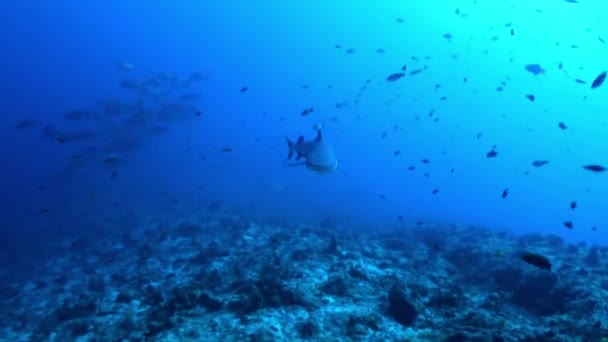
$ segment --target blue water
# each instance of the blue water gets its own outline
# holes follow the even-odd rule
[[[214,200],[264,216],[279,216],[292,222],[316,222],[325,216],[354,225],[394,225],[399,214],[406,219],[475,224],[522,232],[546,232],[577,240],[605,241],[605,196],[608,186],[605,176],[583,170],[582,165],[606,163],[605,138],[606,87],[590,90],[590,82],[604,69],[608,28],[599,15],[602,7],[596,2],[573,4],[561,1],[484,3],[465,2],[435,3],[389,1],[374,5],[337,2],[211,2],[183,1],[178,3],[68,2],[41,3],[25,1],[5,5],[2,16],[2,87],[3,225],[8,235],[54,224],[68,227],[83,219],[92,222],[130,212],[137,217],[152,210],[187,211]],[[66,123],[61,117],[69,110],[96,110],[99,98],[134,99],[131,93],[117,84],[124,79],[144,80],[161,72],[185,76],[196,70],[206,77],[191,90],[202,95],[192,103],[203,115],[169,123],[166,134],[139,140],[143,146],[125,155],[127,162],[113,181],[95,160],[66,177],[55,177],[68,165],[71,156],[89,146],[101,146],[116,136],[63,144],[39,138],[41,126],[15,131],[15,121],[29,119],[52,124],[59,129],[79,130],[81,123]],[[286,168],[284,137],[314,137],[313,125],[323,123],[325,135],[332,144],[345,171],[319,176],[304,168]],[[411,70],[427,67],[422,73],[388,83],[385,78],[405,65]],[[525,64],[539,63],[546,72],[535,76],[524,69]],[[167,205],[162,190],[181,200],[177,206]],[[116,67],[118,62],[129,62],[135,69],[128,71]],[[550,160],[548,165],[534,169],[533,160]],[[50,208],[44,218],[32,216],[42,208]],[[499,156],[493,159],[484,157],[495,146]],[[303,118],[299,112],[313,106],[315,112]],[[574,229],[565,229],[563,221],[573,221]],[[510,189],[507,199],[500,198],[504,188]],[[525,94],[535,94],[534,103],[526,99]],[[232,153],[222,153],[222,147],[233,147]],[[557,123],[564,122],[569,129],[560,130]],[[121,209],[107,203],[120,200]],[[569,207],[571,200],[579,205],[574,211]],[[83,200],[93,193],[95,201]]]
[[[5,2],[0,13],[0,83],[1,237],[22,260],[34,255],[50,241],[109,227],[125,232],[155,220],[168,222],[207,211],[214,203],[251,219],[314,225],[324,220],[349,229],[382,230],[420,222],[487,227],[494,230],[558,235],[567,241],[606,244],[608,172],[592,172],[582,168],[588,164],[608,165],[606,124],[608,83],[591,90],[591,82],[608,67],[608,25],[603,14],[608,8],[602,1],[386,1],[139,1],[22,1]],[[323,125],[324,139],[334,147],[341,169],[322,176],[306,168],[288,166],[285,137],[313,139],[316,125]],[[69,121],[64,116],[72,110],[103,112],[102,101],[143,106],[92,120]],[[120,85],[126,79],[137,83],[162,78],[166,94],[146,95]],[[165,104],[184,105],[163,117],[158,111]],[[406,66],[405,76],[391,83],[386,78]],[[544,71],[536,76],[525,69],[528,64],[539,64]],[[15,128],[23,120],[34,120],[32,127]],[[121,162],[104,164],[103,159],[118,155]],[[57,131],[44,138],[42,133],[46,125]],[[144,120],[142,125],[125,123],[128,118]],[[194,75],[203,77],[184,86],[185,80]],[[532,165],[534,160],[550,161],[540,168]],[[179,100],[183,94],[196,95],[195,99]],[[311,114],[300,115],[305,108],[315,108]],[[494,149],[496,158],[485,156]]]

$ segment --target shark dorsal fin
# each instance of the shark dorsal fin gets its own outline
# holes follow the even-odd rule
[[[318,129],[317,132],[317,138],[316,136],[315,141],[321,141],[322,139],[322,134],[320,129]]]

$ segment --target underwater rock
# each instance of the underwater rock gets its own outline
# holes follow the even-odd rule
[[[300,338],[304,339],[310,339],[314,337],[319,333],[320,329],[312,320],[307,320],[307,321],[299,323],[296,325],[296,329]]]
[[[597,267],[600,265],[600,261],[598,249],[596,246],[595,246],[590,249],[588,254],[587,255],[583,260],[586,266],[591,267]]]
[[[349,297],[349,288],[352,288],[352,286],[349,286],[344,278],[344,277],[339,276],[332,279],[330,279],[322,285],[320,289],[325,293],[328,294],[343,297]]]
[[[418,311],[414,305],[409,301],[402,287],[398,284],[394,284],[390,290],[388,296],[388,314],[396,321],[402,325],[406,327],[413,325],[418,315]]]
[[[568,303],[572,300],[571,291],[567,286],[558,286],[558,277],[554,273],[544,272],[534,272],[522,278],[518,285],[512,291],[511,302],[535,315],[546,316],[557,314],[563,311]]]

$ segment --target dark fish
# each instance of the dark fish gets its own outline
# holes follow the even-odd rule
[[[338,102],[340,103],[336,103],[336,109],[338,109],[346,105],[346,103],[344,102]]]
[[[418,74],[424,70],[423,68],[419,68],[419,69],[412,70],[409,74],[411,75],[415,75]]]
[[[506,197],[509,196],[509,188],[505,188],[502,192],[502,196],[501,194],[502,199],[508,198]]]
[[[541,167],[549,163],[549,161],[545,160],[536,160],[532,162],[532,165],[535,167]]]
[[[245,93],[248,89],[248,87],[247,86],[243,86],[240,90],[240,93]]]
[[[576,0],[564,0],[565,2],[570,3],[578,4],[579,2]]]
[[[509,191],[508,188],[505,188],[502,193],[501,197],[503,198],[501,199],[505,199],[508,195]]]
[[[50,211],[47,209],[42,209],[38,211],[35,215],[37,216],[41,216],[46,214]]]
[[[201,111],[198,111],[194,114],[197,116],[201,116],[202,112],[201,114]]]
[[[382,138],[386,138],[387,134],[386,132],[382,134],[381,137]]]
[[[511,36],[514,36],[515,32],[514,34],[514,30],[515,29],[511,28],[510,33]]]
[[[538,64],[528,64],[526,65],[525,66],[525,70],[535,75],[544,74],[545,70]]]
[[[58,138],[57,136],[56,141],[62,144],[65,144],[66,142],[65,138],[59,137]]]
[[[408,170],[411,171],[415,170],[415,166],[410,166],[409,165]]]
[[[536,101],[535,100],[535,96],[532,94],[528,94],[527,93],[526,98],[532,102]]]
[[[301,113],[302,116],[305,116],[313,112],[315,108],[311,107],[309,108],[304,109]]]
[[[597,76],[592,83],[591,88],[592,89],[594,89],[600,87],[606,79],[607,73],[608,72],[604,71]]]
[[[477,139],[481,138],[483,134],[482,133],[478,133],[476,136]]]
[[[386,200],[386,197],[384,195],[380,194],[379,196],[382,200]]]
[[[521,259],[525,262],[529,264],[533,265],[541,269],[550,270],[552,266],[550,261],[546,257],[539,254],[529,252],[525,252],[521,255]]]
[[[24,119],[16,122],[14,126],[15,128],[20,130],[36,126],[38,123],[38,121],[28,119]]]
[[[397,23],[404,23],[404,20],[401,18],[399,17],[395,19]]]
[[[421,159],[421,162],[425,164],[429,164],[430,162],[430,160],[428,159]]]
[[[486,157],[489,158],[495,158],[497,156],[498,152],[493,149],[490,152],[486,153]]]
[[[570,205],[570,207],[573,211],[574,210],[577,208],[577,203],[574,201],[572,201]]]
[[[407,65],[403,65],[401,68],[401,70],[405,72],[407,69]]]
[[[403,72],[400,72],[391,74],[387,77],[387,81],[392,82],[396,81],[402,78],[405,74]]]
[[[404,217],[400,215],[398,215],[397,218],[400,222],[403,222],[404,221]]]
[[[586,84],[587,82],[583,80],[579,79],[575,79],[575,82],[579,84]]]
[[[443,38],[448,39],[446,40],[451,40],[453,37],[453,35],[449,33],[445,33],[444,35],[443,33]]]
[[[563,130],[567,129],[567,127],[563,122],[559,122],[558,124],[559,128]]]
[[[440,191],[438,189],[434,189],[432,192],[432,194],[436,194]]]
[[[385,52],[386,51],[382,48],[379,48],[375,51],[380,54],[384,54]]]
[[[590,165],[583,166],[584,169],[594,172],[603,172],[607,170],[606,167],[605,167],[601,165],[592,164]]]
[[[605,40],[602,38],[598,36],[599,37],[597,37],[600,42],[605,43]]]
[[[233,150],[232,148],[228,147],[223,147],[221,151],[225,153],[232,152]]]
[[[563,224],[566,228],[571,229],[573,228],[573,224],[572,221],[565,221]]]
[[[113,171],[110,177],[112,179],[116,178],[116,177],[118,173],[117,171]]]
[[[400,150],[397,150],[393,153],[395,156],[400,154]]]
[[[348,48],[350,49],[346,50],[346,53],[348,54],[352,54],[356,51],[352,48]]]

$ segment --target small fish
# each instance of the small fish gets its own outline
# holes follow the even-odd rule
[[[549,163],[549,161],[545,160],[536,160],[532,162],[532,165],[535,167],[541,167]]]
[[[65,138],[59,137],[57,137],[56,140],[58,142],[61,144],[65,144],[66,142]]]
[[[564,0],[565,2],[570,3],[578,4],[579,2],[576,0]]]
[[[577,207],[577,203],[576,201],[572,201],[570,204],[570,208],[573,210],[575,210]]]
[[[395,150],[393,154],[396,156],[400,154],[400,150],[396,150],[396,152]]]
[[[592,164],[588,165],[582,167],[585,169],[593,172],[600,173],[598,172],[603,172],[607,170],[605,166],[595,164]]]
[[[525,70],[535,75],[536,76],[540,74],[544,74],[545,72],[545,70],[538,64],[529,64],[525,65]]]
[[[387,133],[386,132],[382,134],[381,137],[383,139],[387,137]]]
[[[27,119],[24,119],[17,121],[14,126],[15,128],[20,130],[23,129],[29,128],[38,125],[38,121]]]
[[[402,24],[400,23],[404,23],[404,20],[402,18],[398,17],[395,19],[397,23]]]
[[[197,116],[201,116],[202,115],[201,111],[198,111],[194,114]]]
[[[420,69],[416,69],[409,72],[411,73],[408,74],[413,75],[414,75],[418,74],[424,70],[423,68],[418,68]]]
[[[607,73],[608,72],[604,71],[597,76],[592,83],[591,88],[592,89],[594,89],[600,87],[606,79]]]
[[[444,35],[443,33],[443,38],[447,39],[448,41],[452,39],[453,37],[453,35],[449,33],[445,33]]]
[[[301,113],[302,116],[305,116],[313,112],[315,108],[311,107],[309,108],[304,109]]]
[[[563,224],[566,228],[571,229],[573,229],[573,225],[572,221],[565,221]]]
[[[432,194],[436,194],[440,191],[438,189],[434,189],[432,192]]]
[[[509,192],[508,188],[505,188],[502,193],[501,197],[503,198],[501,199],[505,199],[508,196]]]
[[[380,194],[379,196],[382,200],[386,200],[386,197],[384,195]]]
[[[50,211],[47,209],[42,209],[38,211],[35,215],[37,216],[41,216],[46,214]]]
[[[391,74],[387,77],[387,81],[392,82],[396,81],[402,78],[405,74],[402,72],[398,72],[396,73]]]
[[[380,54],[384,54],[385,52],[386,51],[382,48],[379,48],[375,51]]]
[[[525,262],[529,264],[533,265],[541,269],[550,270],[552,266],[550,261],[545,256],[538,254],[529,252],[525,252],[521,255],[521,259]]]
[[[352,54],[356,51],[355,50],[354,48],[350,48],[346,50],[346,53],[348,54]]]
[[[113,171],[110,177],[110,179],[112,179],[116,178],[116,177],[118,173],[117,171]]]
[[[404,217],[400,215],[398,215],[397,218],[400,222],[403,222],[404,221]]]
[[[430,160],[428,159],[421,159],[421,162],[425,164],[429,164],[430,162]]]
[[[410,171],[414,171],[415,170],[415,166],[409,166],[408,169]]]
[[[404,73],[407,69],[407,65],[403,65],[401,68],[401,69]]]
[[[513,28],[511,28],[510,33],[511,36],[514,36],[515,33]]]
[[[486,157],[489,158],[495,158],[498,154],[498,152],[493,149],[490,152],[486,153]]]
[[[583,80],[579,79],[575,79],[575,82],[579,84],[586,84],[587,82]]]
[[[525,97],[532,102],[536,101],[535,100],[535,96],[532,94],[527,94]]]
[[[245,93],[248,89],[248,87],[247,86],[243,86],[240,90],[240,93]]]
[[[560,129],[565,130],[568,128],[563,122],[559,122],[558,125]]]
[[[233,152],[233,148],[229,147],[225,147],[220,150],[224,153],[226,153]]]

